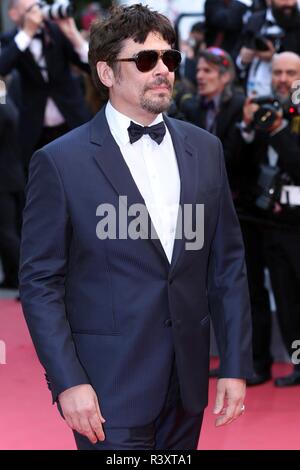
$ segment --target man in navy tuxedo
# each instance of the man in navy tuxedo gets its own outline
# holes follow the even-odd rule
[[[92,27],[89,58],[93,76],[98,87],[108,95],[108,104],[88,123],[42,148],[32,157],[24,220],[20,277],[22,302],[26,319],[41,362],[46,369],[49,388],[67,423],[73,429],[78,449],[149,449],[196,449],[204,410],[207,402],[210,324],[212,318],[218,340],[221,362],[214,413],[218,414],[216,425],[224,425],[236,419],[244,411],[245,379],[251,375],[251,327],[243,245],[227,182],[221,145],[218,139],[205,131],[187,123],[171,119],[162,114],[170,105],[175,71],[180,62],[180,53],[171,49],[175,39],[174,30],[166,17],[141,5],[116,8],[108,19]]]

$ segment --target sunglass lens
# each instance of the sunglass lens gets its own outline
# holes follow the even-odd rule
[[[163,57],[163,61],[164,63],[168,68],[170,72],[174,72],[177,69],[181,62],[181,55],[179,51],[173,50],[168,50],[164,52]]]
[[[157,62],[158,58],[158,53],[155,51],[147,50],[149,51],[142,51],[138,54],[136,62],[136,65],[139,71],[143,72],[147,72],[153,69],[155,66]]]

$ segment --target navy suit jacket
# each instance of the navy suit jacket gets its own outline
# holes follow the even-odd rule
[[[210,326],[210,315],[213,320],[220,352],[222,377],[246,377],[251,375],[251,333],[248,291],[241,234],[228,187],[221,146],[218,139],[193,125],[165,117],[175,148],[181,180],[180,204],[205,204],[205,237],[203,249],[197,251],[185,250],[185,239],[176,240],[171,265],[158,239],[99,239],[95,234],[99,219],[95,212],[100,203],[110,203],[118,209],[119,195],[127,196],[129,205],[144,202],[108,126],[104,111],[100,111],[90,122],[74,130],[35,153],[32,159],[24,220],[20,277],[20,291],[25,316],[40,359],[46,370],[54,401],[59,393],[77,384],[90,383],[96,391],[107,426],[134,426],[145,425],[157,417],[164,403],[173,359],[175,355],[184,409],[194,414],[199,414],[207,404]]]

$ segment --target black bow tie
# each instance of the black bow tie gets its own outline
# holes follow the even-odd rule
[[[43,30],[39,30],[41,31],[36,32],[34,36],[33,35],[33,39],[37,39],[44,40],[44,34]]]
[[[164,122],[161,122],[155,125],[149,127],[145,126],[145,127],[138,125],[131,121],[130,125],[128,128],[128,132],[131,145],[132,144],[140,139],[143,135],[148,134],[159,146],[163,140],[166,133],[166,128]]]

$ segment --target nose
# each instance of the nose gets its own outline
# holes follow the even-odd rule
[[[159,59],[155,67],[154,71],[155,75],[168,75],[170,73],[168,68],[164,63],[162,59],[163,58],[159,58]]]
[[[282,73],[279,78],[279,82],[282,84],[287,83],[288,76],[286,75],[288,74]]]
[[[196,74],[196,78],[198,81],[202,79],[204,76],[204,74],[202,70],[198,70]]]

